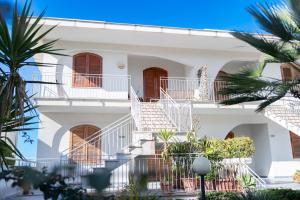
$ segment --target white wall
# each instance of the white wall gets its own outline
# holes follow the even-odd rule
[[[255,148],[255,152],[253,156],[253,161],[251,165],[250,164],[251,168],[255,170],[255,172],[261,176],[268,176],[272,161],[272,158],[270,146],[270,141],[267,126],[267,124],[244,124],[234,128],[232,131],[234,132],[236,137],[246,136],[251,138],[253,140]]]
[[[151,57],[139,56],[129,56],[128,61],[128,72],[132,79],[132,85],[136,92],[137,92],[138,96],[143,97],[143,71],[148,68],[155,67],[156,67],[164,69],[168,72],[168,77],[185,77],[186,75],[185,73],[188,67],[185,66],[179,63],[163,59]]]
[[[63,83],[63,85],[45,85],[39,86],[42,94],[46,97],[55,97],[58,95],[59,97],[80,98],[84,98],[88,97],[91,98],[114,99],[127,99],[128,95],[129,81],[127,75],[128,75],[127,66],[127,56],[125,53],[106,51],[100,49],[102,48],[91,48],[88,44],[68,43],[62,43],[60,48],[66,49],[61,53],[63,53],[69,56],[43,55],[43,61],[49,63],[60,64],[55,68],[41,68],[41,74],[49,73],[53,75],[43,75],[43,80],[50,82],[56,82],[56,80]],[[103,74],[106,74],[102,79],[102,88],[72,88],[72,79],[73,57],[75,54],[87,52],[93,53],[99,55],[103,58]],[[123,70],[118,67],[120,64],[124,65]],[[55,74],[63,74],[63,76],[55,76]]]
[[[237,114],[233,115],[234,114],[228,115],[223,114],[220,110],[220,114],[210,115],[199,115],[201,124],[201,127],[197,133],[198,137],[208,136],[213,137],[220,138],[224,139],[229,132],[236,127],[243,124],[255,124],[264,123],[265,119],[263,116],[254,114],[248,115],[242,115]]]
[[[61,152],[69,147],[70,132],[68,131],[74,126],[87,124],[96,126],[100,128],[103,128],[111,123],[115,121],[123,116],[122,114],[110,114],[104,113],[100,114],[88,113],[40,113],[40,117],[41,121],[40,126],[38,138],[39,138],[38,143],[37,159],[48,158],[59,158]]]
[[[300,160],[298,159],[293,159],[290,138],[289,131],[286,129],[275,123],[268,123],[268,127],[270,138],[270,142],[272,157],[272,163],[269,174],[270,177],[283,176],[292,176],[292,175],[295,171],[300,169]]]
[[[227,63],[233,60],[251,61],[259,59],[260,53],[256,53],[242,52],[237,50],[235,51],[204,50],[183,48],[168,48],[153,46],[142,46],[126,45],[120,44],[118,45],[114,44],[94,43],[90,43],[63,41],[59,41],[55,44],[57,48],[67,49],[66,53],[79,52],[85,51],[98,52],[105,56],[106,53],[132,55],[149,56],[170,60],[193,68],[193,70],[189,73],[196,78],[197,70],[206,64],[208,67],[208,76],[214,78],[220,69]],[[112,61],[112,65],[120,61]],[[109,71],[104,71],[105,74]],[[107,66],[110,67],[115,67],[113,66]],[[127,71],[125,69],[124,73]]]

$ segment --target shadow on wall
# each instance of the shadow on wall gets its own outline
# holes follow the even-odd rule
[[[240,137],[244,136],[249,137],[253,140],[255,148],[255,153],[253,156],[253,160],[251,166],[255,171],[257,173],[261,176],[268,176],[269,173],[271,168],[272,162],[272,158],[270,142],[269,133],[267,124],[242,124],[237,126],[231,130],[234,133],[235,137]]]

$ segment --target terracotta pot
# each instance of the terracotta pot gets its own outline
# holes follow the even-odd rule
[[[234,191],[238,191],[240,190],[239,187],[238,181],[234,179],[221,179],[220,181],[219,179],[217,186],[219,191],[226,192]]]
[[[217,184],[215,180],[208,180],[210,181],[205,181],[205,189],[208,191],[216,191]]]
[[[162,191],[165,192],[171,192],[173,187],[173,184],[169,182],[161,182],[160,185]]]
[[[182,178],[181,180],[185,191],[188,192],[195,192],[195,191],[197,187],[197,182],[196,178]]]

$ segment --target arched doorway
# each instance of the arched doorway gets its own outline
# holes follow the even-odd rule
[[[80,125],[70,129],[70,149],[71,155],[70,153],[71,158],[74,162],[89,163],[99,163],[99,162],[101,158],[101,138],[96,136],[99,136],[101,131],[98,127],[90,125]],[[87,142],[89,140],[89,144],[85,145],[81,145]],[[91,139],[94,138],[96,139]]]
[[[91,53],[81,53],[73,56],[73,79],[72,86],[75,87],[102,87],[102,57],[98,55]]]
[[[165,70],[160,68],[154,67],[150,68],[148,68],[143,71],[143,76],[144,94],[144,101],[149,101],[152,99],[159,99],[160,97],[160,78],[163,77],[168,77],[168,72]],[[164,90],[167,88],[163,88]]]

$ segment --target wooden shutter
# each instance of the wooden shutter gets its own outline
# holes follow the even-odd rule
[[[102,87],[102,57],[95,54],[87,53],[82,53],[74,56],[73,61],[73,87]]]
[[[96,55],[90,54],[88,58],[89,58],[89,63],[88,69],[89,67],[89,73],[91,76],[89,78],[89,87],[102,87],[102,58]]]
[[[299,136],[292,132],[290,132],[290,136],[291,144],[292,148],[293,158],[300,158],[300,136]]]
[[[96,140],[91,140],[90,136],[95,135],[91,138],[98,137],[96,136],[100,134],[100,129],[96,127],[88,125],[81,125],[71,129],[70,147],[71,151],[75,150],[72,154],[71,152],[71,157],[74,162],[89,163],[98,163],[101,158],[101,139],[99,138],[94,139]],[[87,140],[91,142],[83,147],[76,148],[79,146],[87,142]]]
[[[227,74],[227,73],[223,71],[219,71],[216,78],[214,82],[214,92],[215,100],[218,101],[223,101],[229,98],[225,95],[219,94],[219,92],[223,89],[225,85],[224,86],[224,82],[222,82],[220,77],[221,77]]]
[[[291,66],[287,65],[288,64],[284,64],[282,65],[281,66],[281,72],[282,80],[286,81],[291,80],[293,79],[293,75]]]

